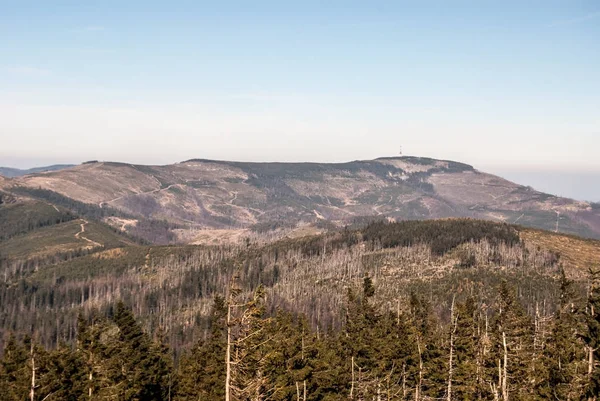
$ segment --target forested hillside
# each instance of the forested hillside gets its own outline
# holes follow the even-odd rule
[[[147,246],[123,238],[113,243],[106,237],[87,238],[102,243],[102,247],[85,247],[55,259],[13,253],[1,260],[0,315],[4,354],[0,372],[0,387],[7,388],[6,400],[20,400],[28,396],[35,371],[34,399],[223,399],[228,381],[230,400],[452,399],[579,399],[582,394],[594,394],[598,380],[598,281],[600,246],[598,242],[479,220],[454,219],[433,221],[377,222],[318,235],[264,242],[251,238],[234,245],[202,246]],[[1,247],[53,227],[79,222],[77,215],[70,220],[24,232],[1,242]]]
[[[121,302],[111,307],[108,319],[93,314],[78,319],[76,340],[72,346],[63,344],[51,351],[40,346],[35,335],[18,340],[11,336],[6,344],[0,366],[1,400],[43,399],[188,400],[371,400],[512,400],[597,399],[600,377],[597,366],[600,317],[600,283],[595,275],[587,300],[580,298],[572,283],[563,274],[560,281],[559,300],[552,315],[547,315],[539,304],[531,316],[519,301],[519,291],[504,281],[494,288],[495,301],[489,304],[473,293],[459,301],[458,292],[451,294],[451,301],[440,316],[427,296],[413,292],[393,308],[377,299],[377,287],[370,275],[362,278],[362,288],[348,287],[343,309],[343,324],[336,330],[324,330],[310,325],[305,316],[280,309],[269,315],[264,287],[258,286],[250,297],[243,297],[236,276],[232,278],[227,297],[215,296],[207,321],[205,334],[176,360],[165,344],[162,330],[150,336]]]

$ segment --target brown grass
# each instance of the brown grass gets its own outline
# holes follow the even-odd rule
[[[600,241],[594,240],[584,239],[577,237],[531,229],[522,229],[520,235],[522,239],[538,246],[560,254],[563,265],[568,276],[572,278],[578,278],[585,277],[590,268],[596,270],[600,269]]]

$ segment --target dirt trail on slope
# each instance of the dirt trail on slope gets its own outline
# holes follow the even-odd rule
[[[82,223],[80,224],[81,230],[81,231],[75,234],[75,238],[84,240],[91,244],[94,247],[103,247],[103,245],[86,237],[81,234],[85,234],[85,227],[89,222],[86,220],[81,219]]]
[[[182,184],[175,183],[177,184],[172,184],[164,188],[160,188],[153,190],[149,191],[130,194],[123,195],[113,199],[106,201],[99,202],[99,206],[101,209],[104,205],[108,205],[129,196],[146,195],[155,193],[168,190],[175,186],[179,186]]]

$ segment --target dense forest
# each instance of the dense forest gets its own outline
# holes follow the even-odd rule
[[[258,286],[250,297],[243,297],[236,276],[232,277],[227,296],[215,296],[210,314],[207,334],[175,361],[160,332],[151,336],[143,330],[131,311],[121,301],[113,306],[108,317],[93,315],[78,318],[76,343],[72,345],[62,344],[52,351],[42,348],[33,336],[8,339],[0,365],[0,399],[5,400],[237,400],[562,400],[596,400],[600,390],[600,371],[598,367],[600,331],[600,275],[594,274],[587,300],[578,297],[572,282],[562,275],[559,307],[552,317],[530,316],[518,301],[516,290],[503,281],[497,289],[497,300],[492,306],[468,296],[463,303],[454,299],[442,320],[427,300],[414,292],[392,312],[375,301],[376,288],[371,277],[365,275],[361,288],[349,288],[346,295],[343,326],[338,330],[314,330],[304,316],[279,309],[273,314],[267,314],[264,287]]]

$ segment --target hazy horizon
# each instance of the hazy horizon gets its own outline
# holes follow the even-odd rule
[[[461,161],[488,172],[502,171],[520,180],[534,180],[551,192],[574,191],[581,196],[596,196],[592,189],[575,189],[537,177],[535,172],[593,177],[600,173],[600,5],[593,1],[547,1],[486,3],[427,1],[418,3],[383,1],[368,2],[349,1],[286,3],[270,1],[244,2],[172,2],[167,5],[137,0],[125,3],[108,0],[100,4],[60,1],[29,6],[27,1],[4,6],[0,21],[0,165],[23,167],[99,159],[145,164],[166,164],[198,157],[223,160],[336,162],[398,155],[401,146],[406,154]]]

